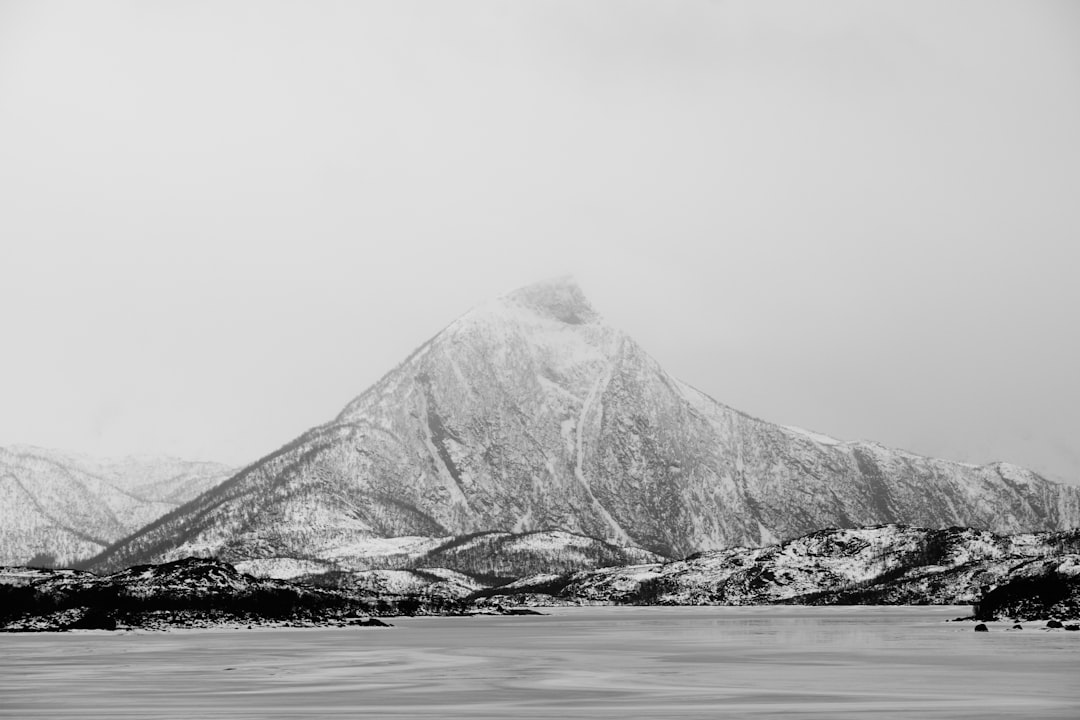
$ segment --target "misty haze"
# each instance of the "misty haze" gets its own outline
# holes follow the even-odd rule
[[[610,2],[365,2],[77,3],[0,0],[0,229],[5,272],[0,294],[0,632],[0,717],[333,717],[716,717],[1077,717],[1080,701],[1071,681],[1080,664],[1080,335],[1076,331],[1080,156],[1080,8],[1068,2]]]

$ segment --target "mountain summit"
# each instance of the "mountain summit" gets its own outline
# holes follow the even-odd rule
[[[557,279],[528,286],[511,293],[501,301],[505,304],[517,304],[542,316],[546,316],[564,323],[575,325],[598,321],[599,317],[574,279],[570,275]]]
[[[444,329],[344,408],[337,418],[312,430],[101,555],[96,567],[104,569],[195,554],[213,554],[226,560],[341,557],[374,538],[458,535],[482,531],[567,530],[672,556],[735,545],[763,545],[823,528],[899,522],[935,527],[966,525],[1004,533],[1069,527],[1080,520],[1080,490],[1051,483],[1025,469],[1005,464],[977,466],[927,458],[870,443],[846,442],[743,415],[670,376],[627,335],[604,324],[573,280],[561,279],[530,286],[474,308]]]

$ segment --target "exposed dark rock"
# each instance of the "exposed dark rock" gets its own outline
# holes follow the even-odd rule
[[[1064,630],[1069,631],[1080,631],[1080,625],[1074,624],[1064,625]]]
[[[1022,625],[1018,624],[1014,624],[1011,629],[1016,630],[1021,630],[1023,629]]]
[[[1080,557],[1073,555],[1039,559],[1017,564],[1000,585],[985,593],[975,606],[975,614],[978,619],[990,619],[996,617],[1007,617],[1019,620],[1030,620],[1047,617],[1059,617],[1069,619],[1080,619]]]
[[[115,631],[117,628],[117,622],[111,611],[101,608],[87,608],[85,612],[76,620],[65,627],[70,630],[80,629],[103,630]]]
[[[1046,628],[1055,629],[1059,629],[1063,627],[1063,623],[1057,620],[1049,620],[1046,624]]]
[[[275,580],[259,579],[239,573],[230,565],[213,559],[188,558],[170,563],[136,566],[103,578],[89,573],[47,573],[30,584],[11,588],[4,595],[6,602],[0,617],[0,631],[41,631],[75,629],[99,629],[114,630],[120,627],[158,629],[173,627],[208,627],[224,624],[246,626],[284,623],[299,626],[342,624],[345,617],[368,616],[371,609],[361,600],[332,590],[313,588]]]
[[[533,609],[524,607],[513,607],[509,608],[499,608],[503,615],[541,615],[545,614]]]
[[[974,629],[975,632],[989,632],[987,625],[980,623],[975,626]]]

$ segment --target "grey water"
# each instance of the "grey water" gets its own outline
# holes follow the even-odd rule
[[[1080,718],[1080,633],[1049,632],[1032,625],[1021,631],[1008,630],[1012,623],[993,624],[989,633],[973,633],[973,624],[944,622],[970,610],[963,607],[852,607],[646,608],[552,608],[547,616],[396,618],[393,628],[138,631],[0,635],[0,717],[27,718],[817,718]]]

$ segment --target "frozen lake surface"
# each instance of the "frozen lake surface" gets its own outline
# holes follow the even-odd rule
[[[279,718],[283,717],[462,718],[1059,718],[1080,719],[1080,633],[1046,632],[1031,625],[1022,631],[1006,631],[1008,623],[992,624],[990,633],[973,633],[973,623],[944,623],[945,619],[968,614],[970,608],[750,608],[555,608],[545,617],[398,618],[395,628],[211,630],[0,635],[0,716],[18,718]]]

